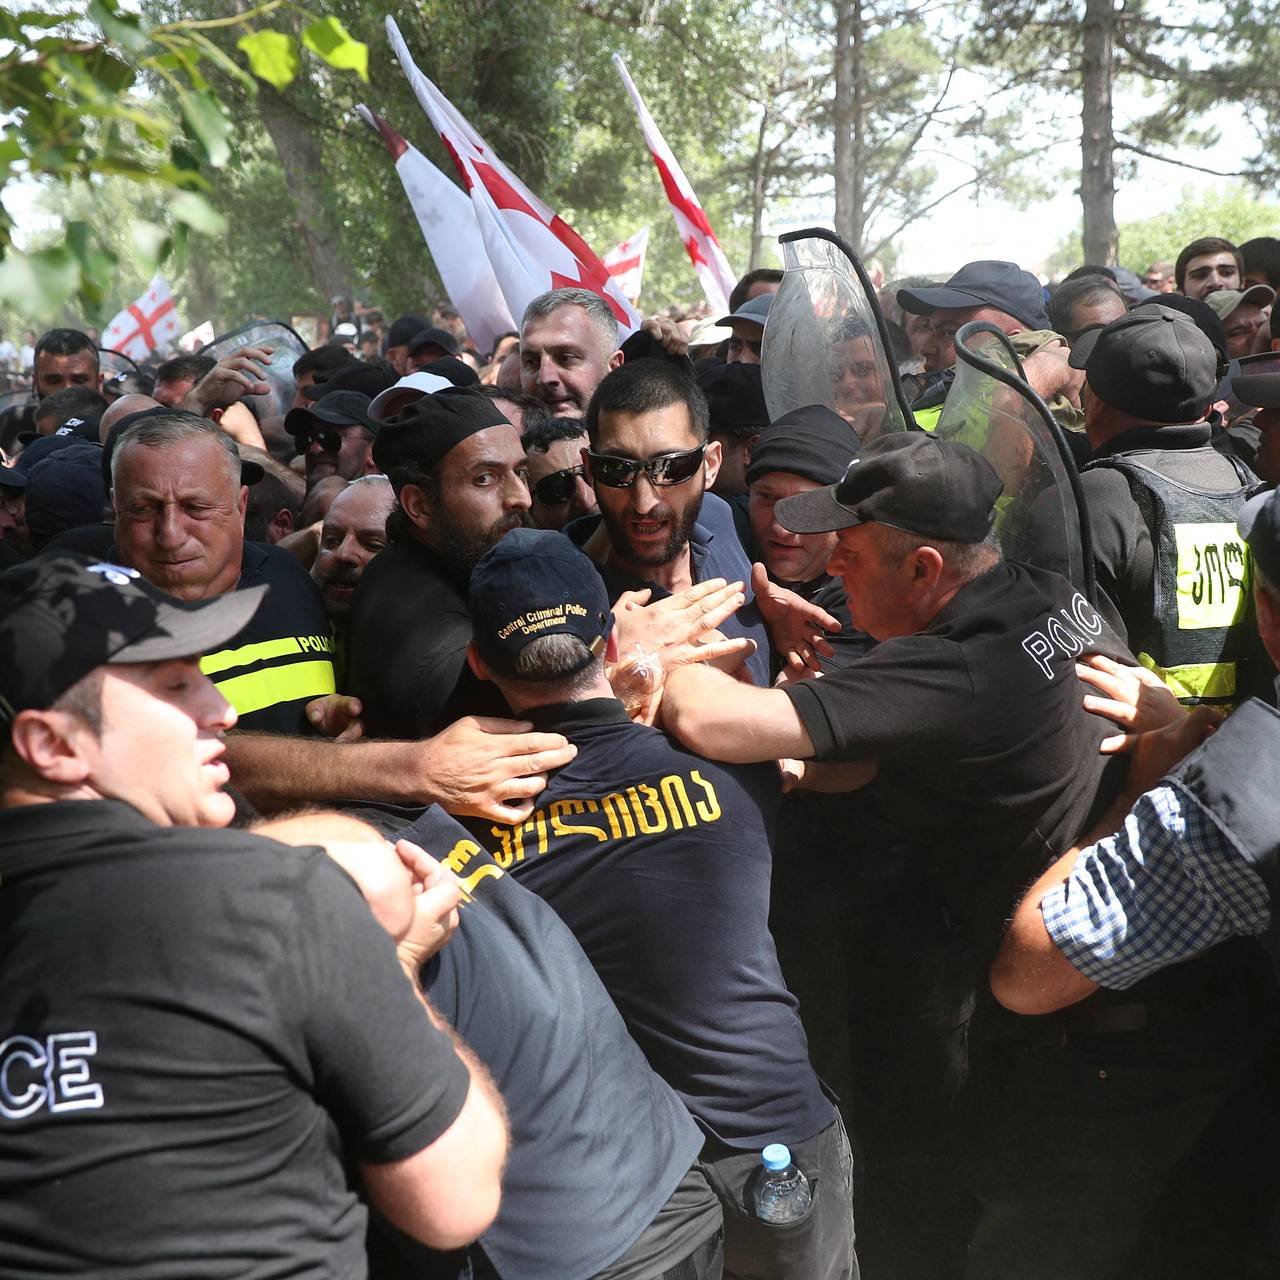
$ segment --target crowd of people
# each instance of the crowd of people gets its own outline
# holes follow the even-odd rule
[[[943,280],[884,281],[854,263],[824,291],[813,270],[749,272],[721,317],[654,317],[624,340],[607,300],[575,286],[539,295],[492,351],[478,352],[451,308],[391,321],[335,298],[330,341],[308,350],[281,324],[123,374],[85,331],[53,328],[32,343],[32,395],[0,416],[0,1273],[145,1277],[499,1277],[503,1280],[1073,1280],[1274,1275],[1280,1260],[1275,1099],[1280,1043],[1271,901],[1277,868],[1280,601],[1280,241],[1201,238],[1143,275],[1085,264],[1052,290],[1011,261],[971,261]],[[757,1207],[764,1149],[776,1143],[808,1182],[809,1202],[782,1226]]]

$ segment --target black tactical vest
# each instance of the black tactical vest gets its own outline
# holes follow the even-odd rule
[[[1108,467],[1122,472],[1149,532],[1154,552],[1153,617],[1145,630],[1134,629],[1129,640],[1140,661],[1159,675],[1182,702],[1232,705],[1268,687],[1272,672],[1257,635],[1252,595],[1250,550],[1235,526],[1242,505],[1262,483],[1241,461],[1228,457],[1241,482],[1235,489],[1214,492],[1176,481],[1157,469],[1167,451],[1143,451],[1141,462],[1131,455],[1117,455],[1092,462],[1088,469]]]

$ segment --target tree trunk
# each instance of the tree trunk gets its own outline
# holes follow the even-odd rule
[[[354,273],[340,250],[336,224],[326,202],[325,161],[321,146],[309,122],[296,111],[284,95],[261,83],[257,97],[259,115],[279,158],[291,197],[298,212],[298,230],[311,270],[312,282],[326,304],[335,295],[351,296]]]
[[[759,268],[763,245],[763,214],[767,188],[767,178],[768,158],[766,142],[770,119],[770,108],[767,102],[763,108],[757,139],[757,144],[752,163],[751,231],[750,252],[748,272]]]
[[[835,200],[834,222],[836,230],[855,250],[859,249],[863,233],[865,194],[863,153],[863,125],[866,93],[863,10],[861,0],[839,0],[836,5],[835,96],[833,117]]]
[[[1112,91],[1116,13],[1113,0],[1086,0],[1083,34],[1082,79],[1082,164],[1081,197],[1083,213],[1083,250],[1086,263],[1108,266],[1117,265],[1118,238],[1114,215],[1114,140],[1112,128]]]

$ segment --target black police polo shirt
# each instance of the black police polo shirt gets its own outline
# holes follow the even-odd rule
[[[552,775],[531,816],[517,827],[471,820],[465,824],[501,867],[552,905],[575,935],[655,1071],[675,1089],[703,1130],[734,1149],[754,1149],[773,1141],[802,1141],[828,1126],[836,1116],[812,1069],[794,998],[785,987],[768,924],[772,853],[770,839],[780,792],[775,766],[724,766],[676,748],[660,731],[630,722],[620,702],[608,697],[525,712],[539,730],[561,732],[579,749],[576,759]]]
[[[1099,743],[1115,726],[1083,710],[1076,660],[1097,651],[1128,664],[1134,659],[1082,594],[1058,574],[1005,562],[963,586],[922,633],[880,642],[865,657],[822,678],[784,686],[815,747],[816,759],[832,761],[876,760],[879,772],[871,787],[882,817],[969,898],[978,917],[971,921],[981,947],[995,947],[1001,922],[1025,884],[1098,818],[1119,788],[1127,765],[1122,758],[1099,755]]]
[[[470,1078],[446,1036],[429,1023],[399,967],[393,946],[348,876],[319,849],[291,847],[236,831],[158,828],[121,801],[66,801],[5,810],[0,819],[0,930],[5,953],[0,975],[0,1275],[83,1274],[132,1280],[202,1277],[363,1275],[366,1212],[347,1174],[350,1160],[381,1163],[405,1159],[430,1144],[454,1122],[465,1100]]]
[[[548,904],[504,873],[456,821],[433,805],[402,835],[428,849],[456,875],[463,891],[459,927],[447,945],[423,968],[422,981],[434,1007],[451,1023],[492,1074],[506,1101],[511,1140],[499,1214],[479,1243],[499,1274],[529,1280],[561,1280],[615,1272],[614,1264],[644,1235],[647,1248],[638,1276],[655,1276],[686,1255],[719,1224],[719,1206],[711,1191],[656,1241],[650,1226],[690,1168],[702,1145],[701,1135],[678,1098],[649,1067],[571,932]],[[378,1275],[432,1275],[420,1249],[398,1236],[395,1250],[409,1266],[379,1269]]]

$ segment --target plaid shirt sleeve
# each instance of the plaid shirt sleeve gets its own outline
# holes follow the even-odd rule
[[[1201,808],[1171,788],[1161,786],[1142,796],[1127,816],[1122,831],[1082,851],[1067,879],[1044,896],[1041,911],[1049,936],[1075,968],[1102,987],[1125,989],[1162,967],[1191,957],[1232,936],[1264,933],[1270,920],[1270,895],[1257,873],[1240,857]]]

